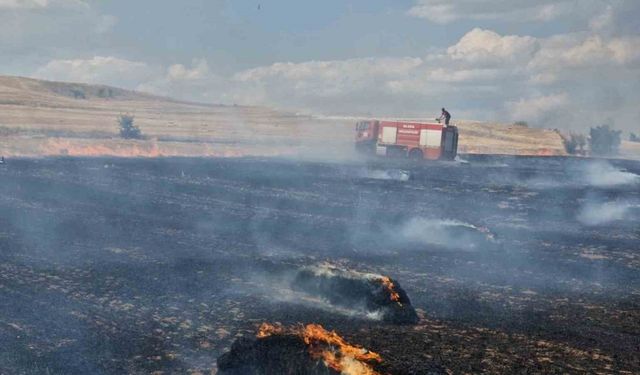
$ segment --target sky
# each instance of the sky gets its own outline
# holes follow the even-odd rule
[[[301,1],[297,0],[0,0],[0,73],[53,80],[106,84],[199,102],[267,106],[316,115],[378,117],[437,117],[443,105],[455,118],[504,122],[526,121],[531,125],[580,131],[605,123],[629,131],[640,130],[640,0],[358,0]]]

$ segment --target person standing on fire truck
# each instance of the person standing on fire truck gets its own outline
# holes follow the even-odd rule
[[[448,126],[451,118],[451,114],[444,108],[442,108],[442,113],[440,119],[439,117],[439,121],[445,120],[444,121],[446,126]]]

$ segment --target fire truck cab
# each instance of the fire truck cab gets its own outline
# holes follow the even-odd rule
[[[457,156],[458,136],[458,129],[454,126],[445,126],[439,123],[430,123],[399,121],[387,121],[369,120],[356,123],[356,149],[360,152],[382,156],[401,158],[409,158],[415,160],[452,160]]]

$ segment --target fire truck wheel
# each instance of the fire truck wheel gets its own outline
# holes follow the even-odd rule
[[[412,160],[422,160],[423,158],[423,152],[419,149],[412,149],[409,154],[409,158]]]

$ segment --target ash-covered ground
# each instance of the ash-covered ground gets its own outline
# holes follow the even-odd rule
[[[0,374],[215,373],[216,358],[228,350],[236,337],[255,335],[259,323],[317,323],[381,355],[380,373],[417,374],[435,371],[505,373],[638,373],[640,366],[640,163],[561,158],[469,157],[468,162],[405,165],[376,161],[365,164],[301,162],[273,159],[65,159],[11,160],[0,169]],[[295,276],[305,267],[321,267],[325,263],[371,275],[387,275],[401,284],[421,320],[415,325],[393,325],[357,302],[337,304],[299,289]]]

